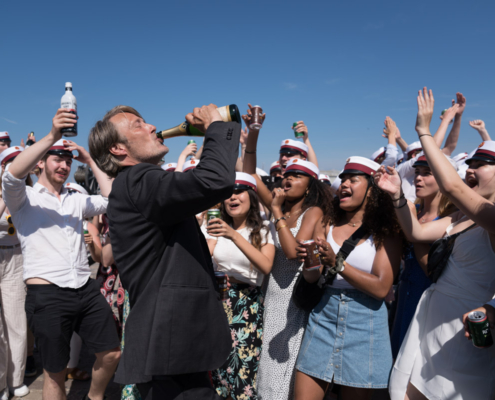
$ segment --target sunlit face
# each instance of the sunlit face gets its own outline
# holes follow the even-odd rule
[[[167,146],[163,145],[156,135],[156,127],[145,122],[142,118],[130,113],[120,113],[109,119],[116,127],[119,133],[126,137],[127,143],[122,145],[125,149],[124,153],[129,157],[139,162],[145,162],[153,164],[157,164],[169,150]]]
[[[305,158],[301,153],[294,151],[284,149],[284,151],[280,152],[279,161],[281,168],[281,174],[283,175],[284,172],[288,162],[290,159],[295,158],[299,159],[306,160],[306,156]]]
[[[466,172],[465,181],[467,185],[483,197],[487,199],[492,197],[495,192],[495,163],[488,163],[487,161],[477,160],[471,160],[469,163],[469,167]]]
[[[0,141],[0,153],[4,151],[5,150],[10,147],[11,143],[12,142],[6,141]]]
[[[368,188],[368,179],[366,175],[344,174],[341,177],[342,182],[337,192],[337,196],[340,201],[340,208],[346,211],[354,210],[363,203],[363,207],[367,202],[362,202]],[[371,193],[368,190],[368,195]]]
[[[439,192],[439,188],[437,183],[432,173],[430,168],[426,166],[417,166],[415,169],[415,175],[414,182],[416,189],[416,197],[423,199],[435,195]]]
[[[249,211],[251,206],[250,201],[248,190],[235,190],[231,197],[224,202],[225,209],[229,216],[233,218],[238,217],[246,217]]]
[[[298,199],[306,195],[311,178],[309,176],[302,174],[290,172],[291,173],[284,174],[284,177],[282,181],[281,187],[284,191],[287,199],[291,200],[294,199]]]
[[[42,171],[41,176],[45,178],[53,185],[57,185],[64,184],[69,176],[73,159],[69,156],[49,155],[45,161],[41,160],[38,164]]]

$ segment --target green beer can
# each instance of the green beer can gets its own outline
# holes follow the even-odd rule
[[[216,218],[221,218],[221,213],[219,209],[209,209],[207,212],[207,225],[208,225],[210,220]]]
[[[490,329],[489,322],[486,316],[483,312],[479,311],[475,311],[468,314],[468,323],[469,329],[474,346],[478,348],[487,348],[493,345],[493,340]]]
[[[302,138],[304,137],[304,133],[303,132],[299,132],[295,131],[295,127],[297,126],[297,122],[294,122],[293,125],[294,134],[296,139]]]
[[[196,143],[194,139],[193,141],[192,139],[188,141],[187,145],[191,144]]]

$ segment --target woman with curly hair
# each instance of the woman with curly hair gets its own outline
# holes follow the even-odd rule
[[[263,221],[260,214],[259,201],[256,192],[256,180],[248,174],[237,171],[233,195],[220,204],[221,218],[209,219],[207,229],[207,242],[217,270],[228,274],[231,286],[228,292],[228,299],[224,303],[224,308],[228,318],[233,342],[231,353],[222,367],[212,372],[213,383],[218,394],[224,398],[257,399],[256,388],[256,378],[262,345],[263,329],[264,297],[261,287],[264,276],[270,273],[275,255],[275,251],[271,229],[273,225],[268,221]]]
[[[311,313],[297,361],[295,400],[322,400],[330,383],[334,382],[340,385],[343,400],[369,399],[373,388],[387,388],[392,362],[386,307],[384,300],[390,289],[400,264],[402,245],[400,230],[389,196],[373,184],[372,177],[379,167],[377,163],[363,157],[350,157],[340,177],[342,181],[333,204],[331,215],[316,225],[313,236],[318,245],[323,262],[338,272],[333,281],[327,281],[322,299]],[[364,228],[365,235],[345,260],[336,261],[336,256],[344,242],[360,228]],[[322,271],[302,271],[307,282],[316,282],[320,277]],[[298,256],[303,259],[306,255],[305,247],[298,247]]]

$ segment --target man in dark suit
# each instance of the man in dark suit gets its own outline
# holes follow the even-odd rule
[[[156,139],[156,127],[146,123],[138,112],[131,107],[117,106],[91,129],[89,141],[91,155],[102,170],[115,179],[109,199],[107,214],[110,221],[110,233],[115,261],[124,287],[129,293],[131,309],[125,328],[125,346],[116,375],[117,383],[136,384],[146,399],[217,399],[206,372],[222,366],[228,356],[232,345],[228,322],[218,293],[211,260],[206,242],[194,215],[229,197],[233,191],[240,133],[240,124],[233,122],[223,123],[215,105],[199,107],[185,117],[188,122],[206,133],[201,161],[195,169],[184,173],[166,172],[156,165],[169,150]]]

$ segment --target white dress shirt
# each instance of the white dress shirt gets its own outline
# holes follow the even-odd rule
[[[401,178],[402,182],[402,190],[406,199],[414,203],[416,199],[416,189],[414,184],[415,172],[414,164],[422,153],[419,153],[417,156],[409,160],[405,161],[397,167],[397,171]]]
[[[70,192],[64,187],[61,192],[60,200],[43,186],[37,182],[32,188],[25,185],[25,179],[17,179],[8,171],[4,173],[2,187],[4,200],[12,216],[13,221],[18,233],[24,260],[24,270],[23,279],[36,278],[42,278],[60,287],[69,288],[80,288],[88,281],[90,274],[83,232],[83,222],[85,218],[89,218],[106,212],[108,199],[101,196],[91,196]]]

